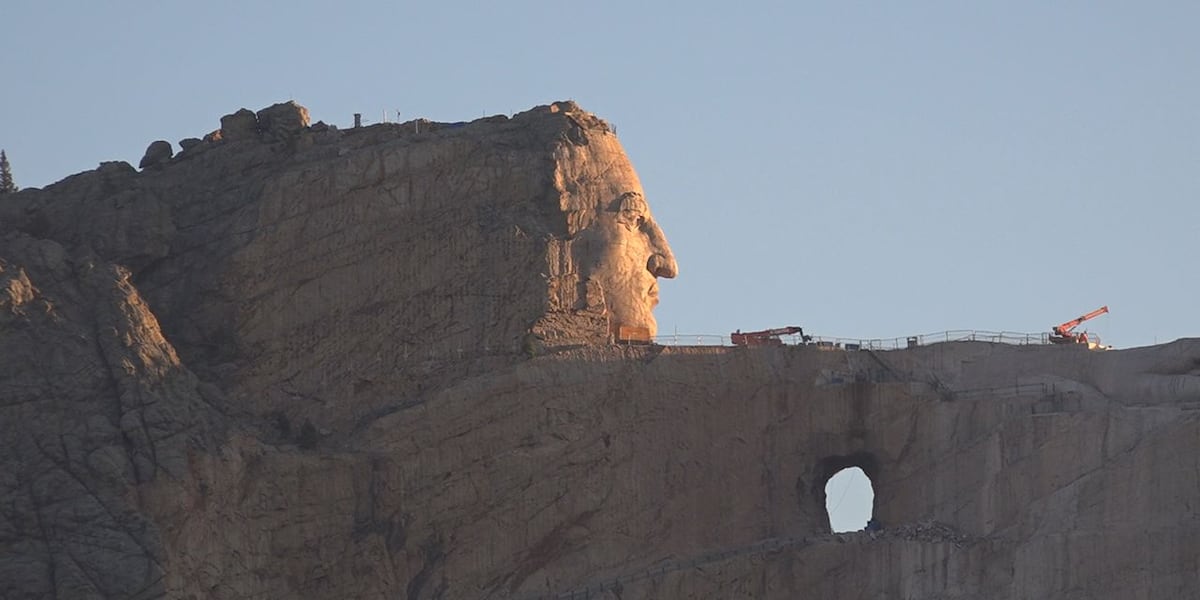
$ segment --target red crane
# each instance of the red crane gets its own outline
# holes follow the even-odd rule
[[[1108,312],[1108,306],[1102,306],[1102,307],[1084,315],[1054,327],[1049,338],[1052,343],[1065,344],[1088,344],[1088,335],[1086,332],[1078,333],[1073,333],[1073,329],[1080,324],[1086,321]]]
[[[801,327],[790,326],[788,327],[771,329],[760,331],[743,333],[739,330],[730,334],[733,346],[742,346],[781,345],[784,343],[779,336],[795,334],[800,334],[802,340],[806,342],[812,340],[811,336],[805,336]]]

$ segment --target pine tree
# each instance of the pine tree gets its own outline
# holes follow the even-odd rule
[[[18,191],[18,187],[14,183],[9,163],[6,155],[4,151],[0,149],[0,194],[12,193]]]

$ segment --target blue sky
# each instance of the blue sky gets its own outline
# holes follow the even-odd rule
[[[354,111],[376,121],[382,111],[456,122],[570,98],[614,124],[680,261],[680,278],[661,283],[660,331],[717,334],[791,324],[827,336],[892,337],[954,329],[1039,331],[1105,304],[1113,311],[1089,326],[1107,342],[1123,348],[1200,334],[1196,262],[1200,224],[1200,3],[1188,2],[853,2],[658,3],[504,2],[483,9],[461,2],[157,2],[56,3],[6,0],[0,15],[0,138],[20,186],[42,186],[108,159],[136,163],[151,140],[200,136],[216,128],[222,114],[293,98],[309,108],[314,119],[347,126]]]

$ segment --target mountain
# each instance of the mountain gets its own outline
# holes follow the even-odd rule
[[[41,189],[24,189],[0,201],[0,547],[0,597],[6,598],[1085,598],[1178,598],[1200,588],[1200,339],[1108,353],[1083,347],[954,341],[884,351],[811,344],[746,347],[646,345],[656,334],[657,278],[677,276],[680,268],[611,126],[570,101],[460,124],[414,121],[343,129],[309,121],[307,110],[293,102],[231,113],[207,136],[151,144],[139,167],[109,162]],[[830,534],[824,484],[849,465],[863,468],[873,484],[878,530]]]

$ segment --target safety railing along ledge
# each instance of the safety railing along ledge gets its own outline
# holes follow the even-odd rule
[[[975,341],[1016,345],[1044,345],[1050,343],[1048,333],[999,332],[975,330],[953,330],[941,332],[893,338],[857,338],[814,336],[803,336],[796,334],[776,336],[783,345],[813,345],[821,348],[851,350],[895,350],[946,342]],[[667,334],[654,337],[654,344],[666,346],[733,346],[731,336],[710,334]]]

